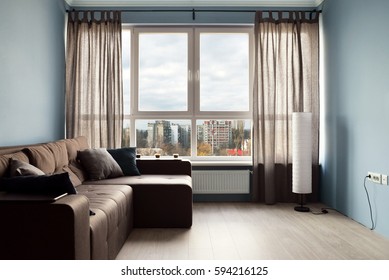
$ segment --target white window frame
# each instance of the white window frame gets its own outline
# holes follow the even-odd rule
[[[251,162],[253,156],[197,156],[197,131],[196,120],[250,120],[252,124],[252,106],[253,98],[252,94],[253,82],[254,34],[252,25],[236,26],[225,25],[221,26],[197,26],[193,27],[185,26],[139,26],[123,25],[123,30],[131,32],[131,64],[130,111],[130,116],[126,115],[125,119],[130,120],[130,125],[131,129],[130,140],[131,146],[136,146],[136,137],[135,124],[136,120],[190,120],[191,124],[191,157],[184,157],[196,162],[226,162],[230,161]],[[188,92],[187,101],[188,106],[187,111],[139,111],[138,104],[138,79],[139,43],[138,38],[139,33],[188,33]],[[249,37],[249,102],[250,106],[248,111],[200,111],[200,87],[199,74],[200,62],[199,51],[200,53],[199,42],[201,33],[247,33]]]

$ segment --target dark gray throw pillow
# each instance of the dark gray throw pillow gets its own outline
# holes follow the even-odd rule
[[[124,147],[126,148],[110,149],[107,150],[119,165],[121,168],[125,176],[137,176],[141,175],[137,167],[136,162],[136,148],[134,147]]]
[[[65,193],[70,194],[75,194],[77,193],[69,177],[69,173],[59,173],[61,174],[47,175],[41,175],[19,176],[7,178],[5,177],[0,178],[0,190],[10,193],[17,193],[47,195],[53,195],[57,196]]]
[[[103,148],[97,148],[95,149],[86,149],[78,152],[78,158],[86,172],[90,180],[100,180],[110,178],[114,178],[119,177],[124,175],[119,165],[112,156],[108,153],[107,149]]]

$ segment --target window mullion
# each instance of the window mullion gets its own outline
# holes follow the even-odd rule
[[[192,156],[197,158],[197,125],[196,125],[198,109],[199,86],[198,73],[199,67],[198,34],[196,28],[193,28],[192,33],[192,54],[191,54],[193,62],[192,65],[192,73],[193,77],[192,82],[192,102],[193,100],[192,109],[192,117],[191,121],[192,127],[191,144]]]
[[[138,37],[136,33],[134,28],[131,28],[131,55],[130,53],[131,61],[131,72],[130,105],[130,129],[131,127],[130,140],[131,146],[136,147],[136,143],[135,122],[135,117],[134,112],[137,112],[137,81],[136,77],[138,77],[138,62],[137,64],[138,58]]]

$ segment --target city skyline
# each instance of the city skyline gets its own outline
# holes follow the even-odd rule
[[[197,122],[195,131],[197,142],[197,156],[234,156],[251,155],[251,130],[245,129],[247,120],[205,120]],[[143,150],[143,155],[152,155],[157,152],[167,154],[180,152],[181,155],[187,156],[191,156],[191,134],[193,130],[189,121],[179,123],[174,120],[143,120],[142,128],[136,126],[136,135],[137,133],[136,145],[139,150]]]

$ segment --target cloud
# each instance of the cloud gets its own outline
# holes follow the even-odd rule
[[[249,73],[248,69],[249,65],[248,48],[248,36],[245,34],[202,34],[200,47],[201,51],[200,60],[200,109],[206,111],[245,111],[249,110]]]
[[[187,34],[184,33],[174,34],[140,34],[139,79],[139,90],[140,94],[139,99],[140,110],[159,111],[187,111],[187,86],[188,79],[187,75],[188,71]]]

